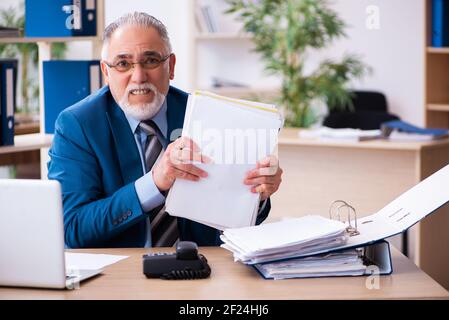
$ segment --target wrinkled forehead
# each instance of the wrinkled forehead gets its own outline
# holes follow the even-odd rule
[[[133,58],[142,57],[149,54],[154,54],[165,55],[169,53],[166,45],[156,29],[149,27],[145,27],[129,25],[126,25],[119,28],[112,34],[108,44],[108,55],[110,59],[115,59],[120,57]]]

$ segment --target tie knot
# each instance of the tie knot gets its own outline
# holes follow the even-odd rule
[[[156,124],[151,120],[146,120],[140,122],[139,126],[141,129],[147,136],[152,135],[157,135],[157,131],[158,129]]]

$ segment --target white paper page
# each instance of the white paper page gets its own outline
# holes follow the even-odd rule
[[[95,270],[102,269],[107,266],[115,263],[121,260],[128,258],[128,256],[115,255],[103,254],[75,253],[69,252],[65,252],[66,269],[70,269],[91,270]]]
[[[226,100],[215,99],[209,96],[196,95],[189,97],[185,121],[182,135],[192,138],[199,146],[202,153],[213,160],[213,164],[194,164],[208,172],[209,176],[197,182],[192,182],[177,178],[169,193],[166,202],[166,211],[172,215],[203,222],[208,225],[219,226],[221,230],[251,225],[255,221],[253,213],[259,201],[259,195],[251,192],[251,187],[243,183],[246,173],[256,167],[256,162],[272,153],[277,143],[277,134],[281,124],[281,120],[278,114],[249,107],[241,106],[232,106],[230,102]]]
[[[229,102],[230,102],[237,106],[242,105],[248,105],[253,106],[258,108],[262,108],[275,110],[277,109],[275,105],[271,104],[267,104],[259,102],[251,101],[247,100],[228,97],[221,96],[214,93],[209,92],[205,91],[198,91],[193,95],[200,96],[205,96],[214,97],[218,99],[224,99]]]
[[[200,223],[203,224],[207,225],[211,227],[219,230],[223,230],[227,228],[226,226],[221,225],[205,221],[204,221],[200,219],[191,219],[190,217],[190,219]],[[248,225],[255,225],[256,219],[257,219],[258,209],[258,205],[259,201],[257,201],[256,204],[254,211],[253,216],[249,224],[245,224]]]
[[[260,250],[264,250],[272,248],[280,248],[297,243],[308,241],[325,237],[330,234],[338,233],[346,228],[345,224],[339,221],[332,220],[319,216],[310,216],[292,219],[271,223],[263,224],[259,226],[225,230],[224,235],[235,244],[238,243],[241,248],[248,252],[254,252]]]
[[[219,226],[221,231],[225,228],[247,226],[251,224],[254,205],[257,205],[259,194],[250,192],[250,186],[245,185],[243,182],[246,172],[250,170],[253,166],[245,165],[215,165],[195,164],[199,167],[208,172],[209,176],[205,179],[199,181],[177,180],[171,191],[167,200],[166,211],[170,214],[195,220],[199,220]],[[237,178],[240,183],[236,183]]]

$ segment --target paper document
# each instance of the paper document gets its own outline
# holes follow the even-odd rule
[[[257,226],[229,229],[225,230],[221,238],[224,243],[223,247],[233,252],[235,260],[251,264],[288,258],[307,253],[334,247],[346,243],[347,239],[346,233],[346,226],[343,222],[332,220],[316,215],[311,215],[293,219],[288,219],[272,223],[267,223]]]
[[[282,124],[282,120],[275,106],[266,104],[224,97],[205,92],[196,92],[189,96],[183,128],[182,135],[191,138],[199,147],[202,153],[213,160],[211,164],[193,163],[208,172],[208,177],[197,182],[193,182],[181,179],[177,179],[170,190],[166,200],[166,211],[173,216],[183,217],[221,230],[238,227],[249,226],[255,224],[259,203],[259,194],[250,192],[251,186],[243,184],[246,173],[252,169],[256,168],[256,162],[275,152],[279,130]]]
[[[303,129],[298,132],[298,136],[301,138],[316,138],[322,141],[336,141],[340,142],[345,141],[347,142],[362,141],[378,139],[383,139],[381,130],[365,130],[349,128],[335,128],[322,127],[315,129]]]
[[[102,269],[107,266],[115,263],[121,260],[128,258],[128,256],[115,255],[103,254],[75,253],[69,252],[65,252],[66,268],[67,269],[95,270]]]
[[[279,261],[263,264],[256,264],[255,266],[262,274],[265,278],[282,279],[330,276],[359,276],[364,274],[367,267],[364,263],[359,250],[353,249],[345,251],[320,255],[309,257],[296,259],[292,259],[284,261]]]

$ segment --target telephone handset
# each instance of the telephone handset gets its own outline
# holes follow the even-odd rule
[[[147,278],[159,278],[171,280],[176,279],[197,279],[209,277],[211,270],[207,262],[207,260],[202,254],[198,254],[198,248],[196,243],[188,241],[179,241],[176,248],[176,253],[165,253],[161,252],[155,253],[150,253],[143,256],[143,272]]]

